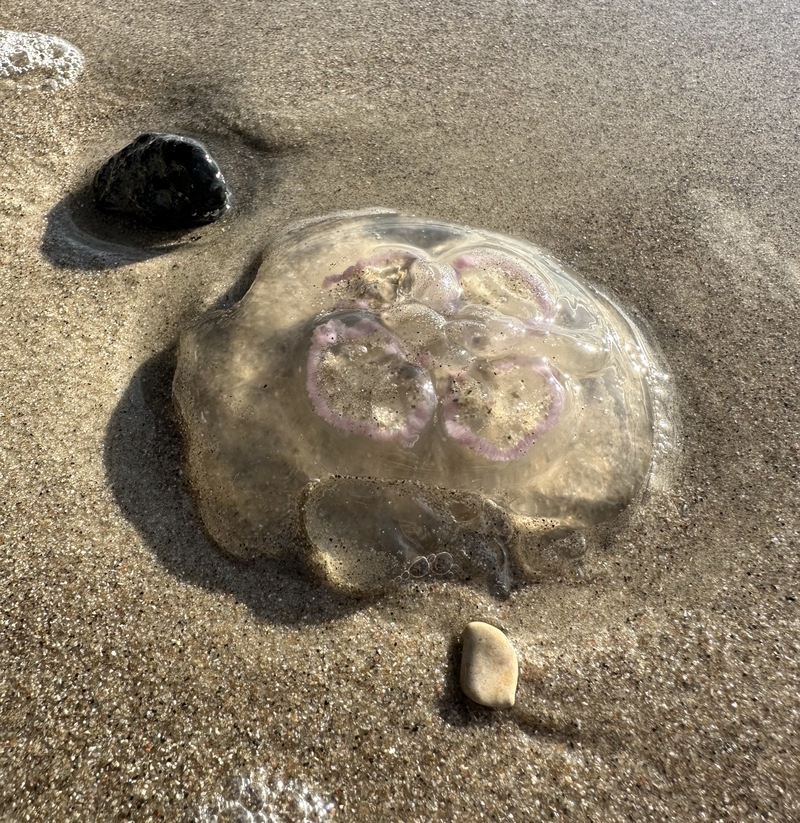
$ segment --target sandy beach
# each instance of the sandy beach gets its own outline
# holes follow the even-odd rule
[[[798,522],[800,294],[799,14],[790,4],[528,0],[365,2],[85,0],[47,5],[4,0],[0,29],[53,34],[80,48],[86,65],[76,82],[55,90],[27,89],[12,78],[0,86],[0,821],[209,821],[250,779],[275,817],[222,819],[374,821],[791,821],[800,819],[800,650]],[[271,560],[236,565],[207,541],[184,481],[171,389],[177,338],[187,322],[209,308],[230,306],[244,294],[270,241],[295,220],[376,206],[513,235],[538,244],[615,298],[649,333],[668,364],[679,429],[673,457],[643,500],[612,525],[590,534],[582,566],[499,599],[479,587],[445,584],[403,588],[371,603],[347,599]],[[234,210],[222,222],[169,238],[98,218],[86,187],[104,159],[146,130],[194,135],[211,149],[234,191]],[[515,708],[494,712],[467,704],[458,686],[458,635],[473,618],[502,626],[520,656],[520,680]]]

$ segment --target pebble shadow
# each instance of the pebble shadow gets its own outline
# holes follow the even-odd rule
[[[475,703],[466,697],[460,687],[460,672],[462,645],[459,636],[453,636],[448,647],[444,681],[446,685],[438,700],[438,712],[441,719],[446,725],[459,729],[478,728],[499,728],[514,723],[525,735],[572,748],[579,744],[591,743],[595,747],[602,742],[602,735],[586,734],[581,730],[579,723],[565,720],[561,722],[539,715],[526,704],[533,702],[519,692],[516,706],[507,710],[493,710]],[[563,706],[563,696],[553,695],[552,706]]]

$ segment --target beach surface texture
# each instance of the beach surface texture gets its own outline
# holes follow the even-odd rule
[[[799,541],[800,161],[798,122],[800,16],[789,3],[473,0],[216,1],[86,0],[50,4],[3,0],[0,29],[55,37],[35,40],[35,61],[18,50],[0,62],[0,769],[0,821],[287,820],[405,823],[441,821],[795,821],[800,819]],[[446,582],[402,585],[373,600],[352,600],[266,556],[247,565],[229,560],[206,538],[182,468],[180,435],[171,397],[177,339],[188,322],[210,308],[228,308],[247,291],[269,242],[297,220],[372,206],[519,237],[542,246],[624,307],[664,355],[678,428],[671,459],[657,471],[646,494],[616,522],[588,531],[584,558],[501,599],[484,587]],[[112,155],[145,131],[197,138],[214,155],[232,191],[232,207],[221,221],[184,232],[163,232],[95,212],[90,192],[93,173]],[[459,687],[460,633],[474,619],[501,628],[520,659],[514,707],[495,711],[466,701]],[[48,74],[48,59],[68,61]]]

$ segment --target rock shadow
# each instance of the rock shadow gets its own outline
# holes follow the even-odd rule
[[[95,206],[90,182],[84,182],[80,187],[66,195],[46,215],[46,226],[41,243],[41,251],[50,262],[60,268],[88,271],[118,268],[140,262],[172,252],[188,242],[189,232],[158,232],[139,223],[100,212]]]

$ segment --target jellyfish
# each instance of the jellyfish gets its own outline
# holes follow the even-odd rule
[[[222,550],[239,559],[292,554],[331,586],[355,595],[369,595],[409,582],[453,580],[486,585],[500,596],[537,575],[555,545],[564,556],[575,556],[582,531],[616,517],[641,496],[672,425],[666,399],[667,374],[655,347],[613,301],[532,244],[491,232],[388,212],[334,214],[293,227],[272,244],[249,291],[235,307],[196,318],[181,335],[173,392],[184,436],[187,473],[207,532]]]

